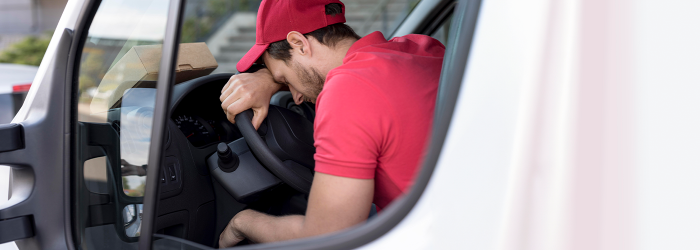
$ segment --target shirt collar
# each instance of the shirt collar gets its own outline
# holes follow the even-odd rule
[[[364,47],[371,45],[388,42],[380,31],[375,31],[356,41],[349,49],[346,55],[346,58],[359,50]]]

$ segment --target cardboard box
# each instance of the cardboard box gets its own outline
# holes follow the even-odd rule
[[[103,112],[112,107],[116,104],[127,89],[135,87],[150,87],[148,86],[141,86],[141,84],[153,85],[158,77],[161,58],[162,45],[142,45],[133,47],[122,56],[108,71],[98,86],[98,92],[102,97],[95,96],[91,104],[91,113]],[[199,43],[186,43],[180,44],[176,67],[175,84],[210,74],[219,66],[204,42]]]

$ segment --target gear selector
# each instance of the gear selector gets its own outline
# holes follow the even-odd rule
[[[217,145],[218,165],[221,170],[225,172],[231,172],[235,171],[238,167],[239,163],[239,159],[238,155],[234,154],[226,143],[221,142]]]

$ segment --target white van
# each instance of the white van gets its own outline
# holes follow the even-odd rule
[[[22,104],[38,70],[37,66],[0,63],[0,124],[9,123],[20,108]]]
[[[348,25],[360,31],[383,30],[388,37],[417,33],[441,38],[446,47],[430,140],[415,181],[408,191],[362,225],[332,234],[274,243],[244,242],[234,250],[264,249],[384,249],[613,250],[700,249],[700,120],[696,108],[700,106],[700,35],[698,31],[700,1],[676,0],[525,0],[346,0]],[[247,207],[266,209],[278,207],[301,208],[305,206],[303,190],[292,189],[289,182],[305,162],[281,154],[295,150],[291,142],[310,132],[290,122],[305,123],[314,113],[275,99],[266,124],[257,134],[248,119],[229,124],[219,105],[220,90],[236,70],[230,69],[255,40],[250,33],[258,0],[69,0],[25,103],[10,124],[0,124],[0,164],[12,166],[10,201],[0,204],[0,243],[14,242],[19,249],[217,249],[218,237],[232,216]],[[180,82],[201,60],[185,52],[203,42],[216,60],[220,71]],[[225,143],[241,159],[237,169],[224,173],[218,166],[218,143]],[[228,34],[206,34],[223,26]],[[366,8],[365,16],[350,8]]]

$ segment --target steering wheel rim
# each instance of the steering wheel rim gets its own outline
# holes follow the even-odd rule
[[[258,133],[252,124],[253,111],[249,109],[235,116],[235,120],[236,124],[252,152],[262,164],[265,167],[272,173],[297,191],[307,194],[310,192],[311,185],[311,181],[296,172],[289,166],[283,162],[282,162],[280,158],[274,154],[267,144]],[[272,129],[268,129],[268,133],[272,133]]]

